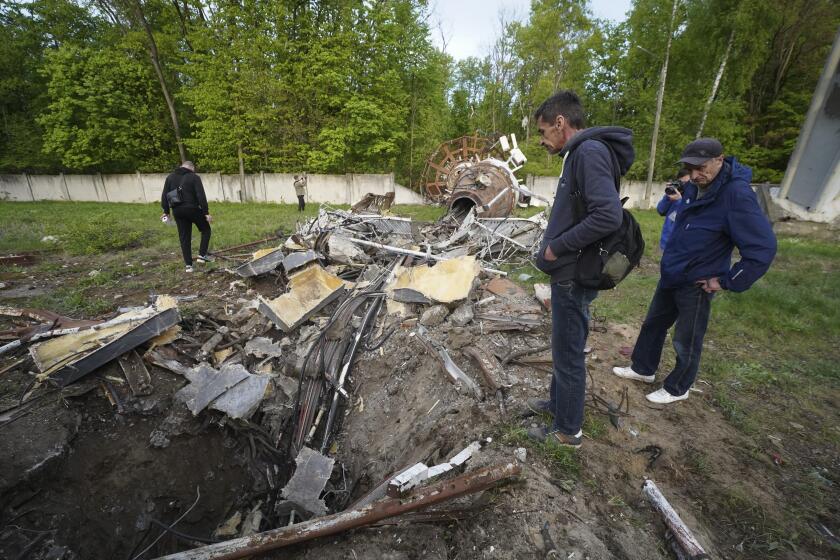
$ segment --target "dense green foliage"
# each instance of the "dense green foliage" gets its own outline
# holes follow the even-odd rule
[[[670,32],[673,36],[655,170],[659,177],[671,175],[680,149],[695,136],[708,106],[703,134],[719,136],[728,150],[755,168],[755,180],[780,181],[840,20],[840,6],[833,0],[679,0],[674,29],[670,29],[673,0],[635,0],[627,20],[618,25],[594,19],[585,0],[532,0],[528,21],[508,21],[485,57],[456,61],[433,46],[426,0],[363,0],[208,2],[200,0],[0,0],[0,172],[122,172],[167,170],[184,153],[207,171],[236,171],[395,172],[402,183],[416,185],[426,158],[442,140],[468,133],[515,132],[529,157],[527,173],[556,174],[558,162],[541,152],[531,115],[542,100],[559,88],[574,88],[584,99],[591,124],[619,124],[635,130],[637,161],[630,173],[634,178],[646,176],[659,76]],[[724,56],[727,63],[712,103],[707,103]]]

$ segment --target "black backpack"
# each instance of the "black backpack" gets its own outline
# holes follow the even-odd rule
[[[621,225],[617,230],[583,249],[578,254],[574,281],[586,288],[602,290],[615,288],[639,263],[644,252],[645,244],[638,222],[627,209],[622,209],[623,216]],[[586,207],[583,195],[576,181],[575,190],[570,194],[576,225],[586,216]],[[602,142],[607,148],[612,157],[616,188],[620,193],[620,176],[618,160],[612,148],[607,143]],[[628,197],[620,199],[623,207]]]

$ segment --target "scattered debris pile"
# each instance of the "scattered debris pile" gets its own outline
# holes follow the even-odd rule
[[[439,522],[479,515],[491,501],[485,498],[465,499],[521,474],[525,448],[510,456],[484,431],[507,417],[511,391],[516,387],[539,388],[551,366],[546,303],[507,279],[505,269],[528,261],[542,235],[545,218],[481,217],[481,203],[465,209],[457,205],[435,224],[382,214],[391,201],[370,196],[350,211],[325,207],[288,237],[274,237],[216,252],[230,263],[217,282],[229,287],[217,297],[154,296],[146,306],[121,309],[113,318],[82,322],[41,310],[0,308],[17,326],[0,333],[7,342],[0,352],[25,382],[19,398],[2,400],[0,437],[30,430],[36,413],[68,415],[57,445],[46,441],[37,457],[14,454],[0,469],[0,496],[10,497],[4,516],[26,515],[23,504],[37,502],[38,484],[62,462],[77,458],[69,441],[91,417],[74,399],[93,394],[130,439],[144,426],[142,453],[128,443],[103,464],[110,465],[126,455],[128,482],[112,476],[94,479],[126,493],[99,507],[117,525],[110,540],[94,533],[62,535],[53,530],[34,533],[7,529],[0,537],[0,556],[44,558],[238,558],[373,524]],[[617,407],[601,396],[591,395],[589,405],[617,422],[628,413],[623,399]],[[212,439],[203,452],[198,444],[184,451],[185,440]],[[174,490],[168,476],[181,476],[181,490]],[[137,507],[124,504],[130,493],[140,498]],[[57,485],[44,500],[65,491]],[[512,374],[513,366],[530,374]]]
[[[0,308],[17,326],[0,333],[7,341],[0,353],[15,360],[6,370],[28,371],[29,381],[17,402],[2,406],[0,427],[15,423],[54,396],[83,395],[99,388],[113,414],[127,422],[136,415],[158,414],[164,418],[149,431],[148,449],[162,453],[182,437],[216,427],[241,451],[241,462],[252,483],[252,492],[235,503],[208,539],[184,537],[182,515],[174,522],[138,521],[132,559],[226,539],[223,549],[233,552],[236,538],[258,533],[264,546],[241,548],[243,555],[336,532],[321,530],[336,517],[339,530],[360,526],[488,488],[520,472],[515,464],[498,463],[435,486],[433,479],[463,472],[471,458],[482,451],[479,440],[427,466],[422,460],[398,470],[364,493],[349,486],[347,460],[339,460],[341,427],[359,404],[354,395],[364,381],[353,374],[361,356],[383,351],[390,339],[412,344],[416,352],[433,358],[440,368],[434,384],[454,384],[454,393],[482,402],[487,391],[504,410],[505,391],[509,384],[493,354],[474,346],[455,356],[445,343],[451,327],[487,332],[528,331],[545,323],[545,316],[531,297],[523,296],[525,308],[510,305],[510,298],[493,295],[507,265],[526,262],[541,237],[545,218],[479,218],[480,207],[451,213],[436,223],[422,223],[385,214],[392,200],[370,195],[349,211],[323,207],[316,218],[301,224],[289,238],[274,237],[216,252],[233,278],[221,303],[208,304],[205,297],[155,296],[147,306],[120,309],[112,318],[79,322],[44,310]],[[31,470],[20,464],[26,475],[3,478],[2,493],[13,491],[16,484],[35,479],[70,449],[65,446]],[[45,550],[59,541],[30,538],[21,532],[16,550]],[[464,356],[472,356],[483,369],[480,375],[465,372]],[[126,555],[117,545],[103,554]]]

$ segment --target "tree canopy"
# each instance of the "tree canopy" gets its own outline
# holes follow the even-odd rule
[[[426,158],[442,140],[470,133],[516,133],[529,159],[526,172],[556,175],[559,163],[542,152],[531,116],[539,103],[557,89],[573,89],[582,96],[590,125],[622,125],[634,130],[637,159],[629,174],[637,179],[646,175],[659,80],[669,34],[672,40],[654,175],[671,177],[681,148],[699,133],[720,138],[727,150],[754,168],[755,181],[780,181],[840,21],[840,4],[833,0],[678,0],[675,23],[671,29],[672,0],[635,0],[627,20],[619,24],[595,19],[586,0],[533,0],[526,21],[501,21],[503,31],[484,57],[456,61],[433,45],[429,6],[425,0],[361,0],[208,2],[201,0],[0,0],[0,172],[123,172],[168,170],[184,156],[196,161],[201,170],[226,172],[299,171],[334,173],[395,172],[399,181],[416,187]]]

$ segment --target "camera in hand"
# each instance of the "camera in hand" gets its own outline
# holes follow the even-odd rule
[[[675,180],[667,183],[665,190],[666,195],[673,195],[678,193],[682,194],[684,190],[683,184],[679,180]]]

